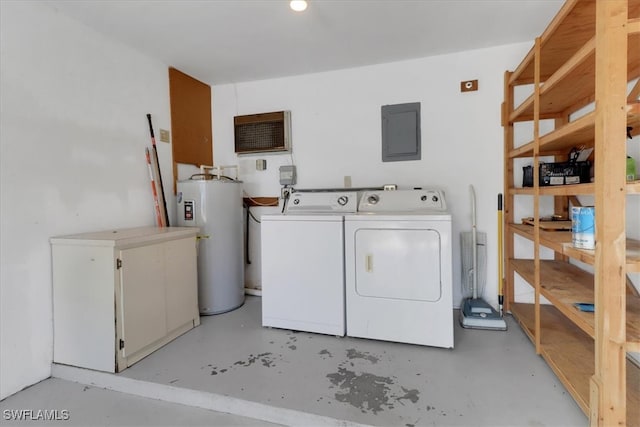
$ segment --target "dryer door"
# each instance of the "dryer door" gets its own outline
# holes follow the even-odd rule
[[[438,231],[431,229],[395,229],[357,229],[355,237],[355,289],[358,296],[366,297],[435,302],[442,297],[441,262],[441,239]]]

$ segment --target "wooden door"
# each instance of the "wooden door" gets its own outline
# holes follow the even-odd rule
[[[172,146],[174,185],[174,194],[176,188],[175,183],[177,176],[177,163],[197,165],[213,165],[212,119],[211,100],[211,90],[210,86],[170,66],[169,71],[171,126],[173,135]]]

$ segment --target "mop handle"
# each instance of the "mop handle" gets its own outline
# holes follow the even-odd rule
[[[504,284],[503,277],[503,196],[501,192],[498,195],[498,292],[498,298],[500,314],[502,317],[503,313],[503,304],[504,300],[503,289]]]
[[[476,211],[476,198],[475,191],[473,185],[470,185],[470,190],[472,209],[472,297],[474,300],[478,298],[478,288],[477,265],[477,234]]]

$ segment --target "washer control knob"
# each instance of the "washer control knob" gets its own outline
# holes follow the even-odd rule
[[[337,199],[337,203],[341,206],[345,206],[348,203],[349,199],[349,197],[347,196],[341,196]]]
[[[424,196],[421,196],[421,201],[425,201],[427,200],[427,196],[426,195],[422,195]]]
[[[432,196],[432,201],[434,202],[438,202],[439,199],[437,195],[433,195],[435,196]]]
[[[294,205],[298,205],[300,202],[301,201],[297,198],[293,200]]]
[[[376,194],[372,194],[367,198],[367,202],[370,204],[377,204],[379,201],[379,196]]]

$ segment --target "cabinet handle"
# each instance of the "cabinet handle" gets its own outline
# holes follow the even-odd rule
[[[365,258],[365,271],[369,273],[371,273],[373,269],[373,257],[371,254],[367,254]]]

